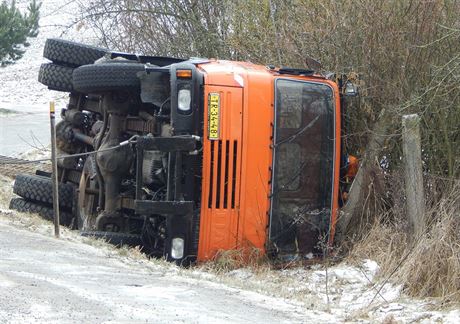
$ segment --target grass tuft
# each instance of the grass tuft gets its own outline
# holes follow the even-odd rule
[[[203,264],[205,269],[217,273],[224,273],[243,268],[248,268],[254,271],[260,270],[261,268],[265,269],[271,267],[270,262],[266,256],[262,254],[260,250],[252,247],[253,248],[245,248],[229,250],[222,250],[218,252],[213,260]]]

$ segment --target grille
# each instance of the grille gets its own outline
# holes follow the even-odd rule
[[[220,140],[218,141],[211,141],[211,154],[210,173],[209,177],[210,181],[210,187],[208,201],[208,208],[223,209],[235,209],[237,174],[238,148],[238,141],[234,140]]]

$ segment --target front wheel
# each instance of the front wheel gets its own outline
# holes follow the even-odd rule
[[[85,162],[82,175],[80,180],[77,211],[78,215],[77,220],[79,230],[89,231],[95,229],[96,218],[98,214],[99,184],[97,179],[96,166],[96,162],[94,157],[89,157]]]
[[[101,93],[115,91],[140,91],[140,80],[137,76],[137,73],[145,70],[144,65],[136,63],[119,63],[115,64],[111,63],[101,63],[99,64],[85,65],[75,69],[73,73],[73,84],[76,90],[85,93]]]

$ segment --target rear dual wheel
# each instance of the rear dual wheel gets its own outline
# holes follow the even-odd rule
[[[44,49],[43,56],[53,62],[40,65],[38,81],[46,86],[51,90],[67,92],[73,92],[75,91],[72,80],[72,75],[75,68],[83,65],[92,64],[97,60],[103,57],[108,53],[107,49],[92,46],[65,40],[51,38],[46,41]]]
[[[28,200],[49,205],[53,205],[53,188],[51,179],[44,176],[25,174],[20,174],[16,176],[13,188],[14,193]],[[64,183],[60,183],[58,188],[59,192],[59,206],[62,208],[66,208],[72,210],[74,203],[74,194],[75,190],[73,185]]]
[[[12,209],[17,210],[17,211],[37,214],[43,218],[52,221],[54,218],[54,212],[52,207],[31,201],[21,198],[14,198],[10,200],[9,208]],[[71,213],[64,211],[60,211],[60,224],[63,225],[68,226],[72,223],[73,216]]]
[[[13,198],[10,202],[10,209],[14,209],[23,212],[37,213],[46,220],[53,220],[54,216],[53,207],[53,188],[51,180],[49,177],[26,174],[18,174],[16,178],[13,188],[14,193],[22,198]],[[73,217],[72,211],[74,204],[74,186],[70,184],[60,183],[59,186],[60,224],[68,226],[72,223]]]
[[[73,92],[74,90],[72,80],[72,74],[74,69],[70,67],[65,66],[61,66],[53,63],[45,63],[40,66],[38,81],[48,87],[48,89],[53,90],[65,92]]]
[[[45,85],[52,90],[67,92],[94,93],[101,93],[113,91],[140,91],[140,80],[137,75],[138,72],[144,71],[144,65],[137,63],[104,63],[87,65],[76,68],[62,66],[52,63],[46,63],[41,65],[38,78],[38,81]]]
[[[144,65],[140,64],[135,61],[123,60],[113,60],[103,63],[93,64],[108,53],[107,49],[87,45],[59,39],[48,39],[45,44],[44,52],[43,56],[53,62],[41,64],[38,80],[52,90],[67,92],[96,93],[101,93],[113,91],[140,91],[140,81],[136,74],[144,69]]]
[[[75,42],[60,39],[48,38],[45,44],[43,55],[44,57],[57,64],[74,68],[83,65],[92,64],[97,60],[101,58],[108,53],[108,49],[83,44]]]

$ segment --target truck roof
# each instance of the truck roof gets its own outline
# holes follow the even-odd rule
[[[244,80],[250,76],[260,78],[269,78],[271,79],[275,77],[284,76],[291,78],[306,80],[306,79],[327,80],[324,76],[316,73],[310,70],[284,67],[278,68],[271,66],[265,66],[248,62],[210,59],[210,60],[199,62],[196,64],[198,68],[207,74],[207,84],[217,84],[231,86],[244,87]]]

